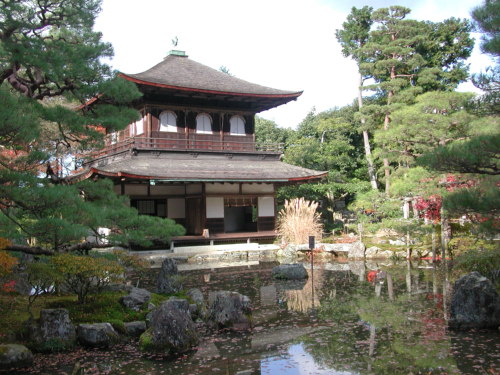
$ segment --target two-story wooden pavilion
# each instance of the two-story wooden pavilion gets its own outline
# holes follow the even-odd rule
[[[90,178],[107,178],[113,180],[116,193],[129,196],[131,205],[137,208],[140,214],[167,217],[186,227],[187,235],[195,239],[208,229],[211,239],[253,239],[274,237],[276,224],[276,187],[319,180],[327,174],[287,164],[281,161],[282,145],[255,143],[255,114],[297,99],[303,92],[282,91],[250,83],[190,60],[182,51],[171,51],[163,61],[145,72],[137,74],[120,74],[124,78],[135,83],[144,96],[135,105],[143,117],[123,131],[109,134],[105,148],[84,164],[84,170],[72,177],[77,179]]]

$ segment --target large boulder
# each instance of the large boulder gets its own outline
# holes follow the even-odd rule
[[[79,343],[83,346],[95,348],[107,348],[112,346],[120,341],[120,336],[114,329],[110,323],[96,323],[94,324],[82,324],[78,325],[76,332]]]
[[[188,300],[173,298],[162,303],[155,311],[149,327],[146,332],[141,335],[139,343],[139,347],[140,351],[170,353],[179,353],[187,351],[193,346],[198,344],[199,338],[196,327],[189,314],[189,305]]]
[[[22,345],[12,344],[6,345],[0,345],[0,370],[5,370],[14,369],[31,366],[33,362],[33,357],[32,353],[29,349]]]
[[[130,294],[121,298],[120,301],[124,306],[136,311],[140,311],[146,303],[151,300],[151,293],[145,289],[137,288],[133,288],[130,292]]]
[[[474,329],[490,328],[497,329],[500,325],[500,298],[492,283],[486,278],[482,276],[477,272],[473,272],[460,278],[455,282],[453,295],[450,310],[450,314],[449,327],[455,329]]]
[[[327,252],[332,252],[336,254],[341,253],[348,253],[351,251],[352,245],[351,243],[335,243],[331,244],[326,243],[322,244],[321,244]]]
[[[196,288],[191,288],[193,289],[188,290],[186,294],[194,303],[195,308],[191,315],[192,315],[193,320],[199,319],[206,320],[208,313],[207,305],[204,299],[204,297],[200,289]]]
[[[30,340],[33,350],[40,352],[53,352],[65,350],[73,347],[76,341],[76,335],[75,328],[70,319],[68,310],[64,309],[43,309],[40,313],[40,318],[37,323],[33,322],[30,324],[29,329]]]
[[[279,266],[273,267],[272,272],[272,276],[277,279],[294,280],[300,280],[308,278],[307,271],[302,263],[295,264],[284,264]]]
[[[209,310],[209,314],[208,321],[210,326],[218,328],[229,328],[235,330],[242,330],[251,328],[252,316],[252,312],[250,304],[250,299],[246,296],[236,292],[222,291],[216,294],[215,299]]]
[[[348,258],[351,259],[364,259],[365,255],[365,251],[366,247],[365,246],[362,242],[358,241],[354,243],[353,243],[350,250],[348,254]]]
[[[159,274],[157,280],[156,293],[172,294],[181,291],[183,287],[179,277],[178,272],[177,264],[175,260],[171,258],[166,258],[162,263]]]

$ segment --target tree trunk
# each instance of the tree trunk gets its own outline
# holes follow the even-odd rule
[[[371,157],[371,149],[369,141],[369,136],[367,131],[363,129],[363,136],[367,166],[372,189],[378,190],[375,169]],[[362,93],[361,88],[363,84],[363,80],[361,72],[358,72],[359,77],[358,96],[358,100],[359,108],[360,110],[363,104]],[[362,117],[361,120],[362,125],[364,125],[366,121],[364,117]]]
[[[446,261],[445,257],[446,253],[446,248],[451,238],[452,233],[451,232],[451,227],[449,219],[445,214],[443,207],[441,206],[440,212],[441,220],[441,240],[442,260],[444,264]]]
[[[392,301],[394,300],[394,292],[392,275],[388,273],[387,276],[387,282],[389,299]]]
[[[435,263],[436,261],[436,245],[435,241],[436,233],[435,227],[434,218],[432,218],[432,262]]]

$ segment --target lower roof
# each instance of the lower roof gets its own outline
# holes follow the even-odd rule
[[[127,178],[127,180],[152,180],[168,182],[274,182],[282,184],[288,184],[319,180],[327,174],[327,172],[320,172],[292,165],[276,160],[238,160],[222,158],[217,160],[209,159],[186,158],[181,160],[175,159],[136,157],[130,157],[116,162],[112,162],[106,165],[95,165],[73,176],[72,179],[80,180],[98,175],[110,178]]]

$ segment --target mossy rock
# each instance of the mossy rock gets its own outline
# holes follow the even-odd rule
[[[127,331],[123,321],[116,319],[110,319],[109,318],[108,323],[110,323],[115,330],[117,332],[121,334],[127,335]]]
[[[139,341],[139,350],[142,352],[152,352],[156,351],[157,348],[152,343],[152,334],[151,329],[149,329],[141,335]]]

